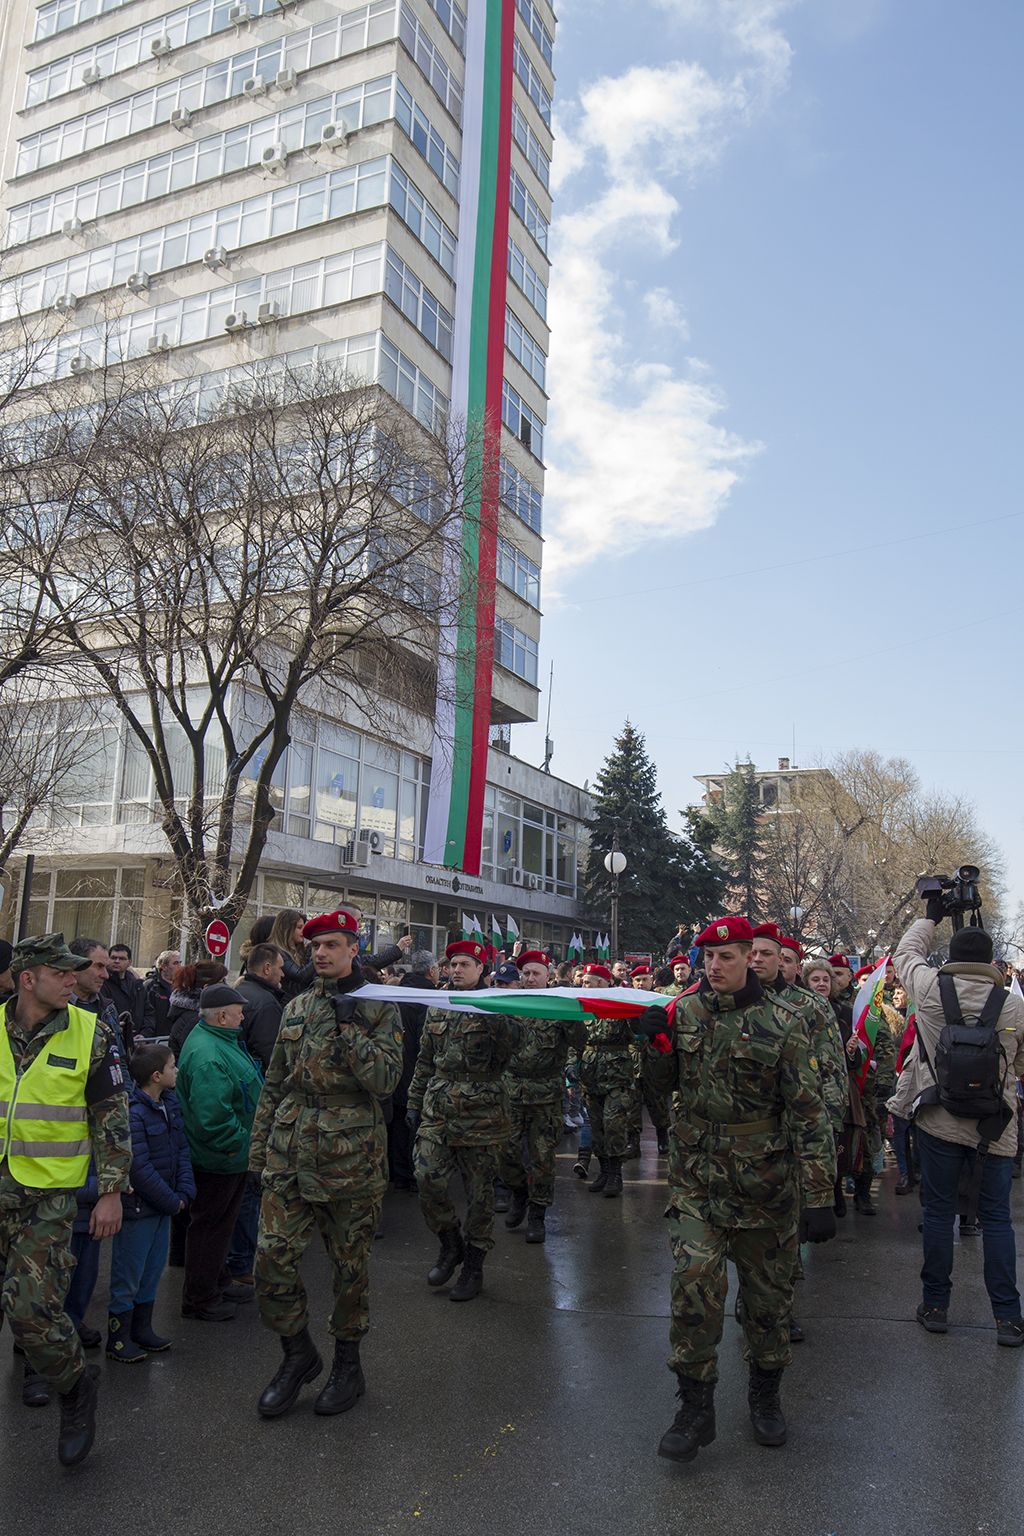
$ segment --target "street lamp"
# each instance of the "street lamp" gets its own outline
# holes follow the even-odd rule
[[[612,931],[611,942],[611,959],[617,958],[618,948],[619,878],[628,865],[625,855],[619,850],[618,833],[614,830],[612,838],[612,850],[604,857],[604,866],[612,877],[611,918]]]
[[[795,938],[799,938],[800,932],[800,926],[804,913],[804,909],[798,905],[794,905],[790,908],[789,915],[792,927],[792,933]]]

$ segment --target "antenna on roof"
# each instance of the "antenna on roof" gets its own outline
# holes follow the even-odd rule
[[[545,750],[542,771],[550,774],[550,766],[554,751],[554,744],[550,736],[551,720],[551,709],[553,685],[553,659],[550,666],[549,687],[545,733]]]

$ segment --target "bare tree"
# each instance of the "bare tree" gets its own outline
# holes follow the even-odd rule
[[[61,824],[60,801],[96,755],[90,731],[95,715],[88,701],[59,701],[51,679],[46,679],[38,669],[29,669],[8,682],[0,693],[0,873],[1,877],[33,821],[39,818],[48,829],[56,832]]]
[[[134,387],[89,425],[83,451],[12,469],[5,478],[23,562],[44,573],[40,584],[49,610],[57,618],[67,671],[109,697],[152,772],[157,816],[175,862],[193,942],[215,911],[233,925],[246,907],[276,811],[272,789],[291,739],[291,718],[299,703],[320,700],[343,717],[357,711],[385,735],[394,735],[402,710],[428,714],[433,708],[441,541],[447,525],[475,504],[470,478],[483,456],[446,423],[423,428],[377,387],[333,373],[255,370],[214,402],[195,387]]]

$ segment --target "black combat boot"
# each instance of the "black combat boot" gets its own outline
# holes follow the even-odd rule
[[[626,1149],[623,1160],[638,1159],[641,1155],[640,1138],[638,1133],[634,1132],[629,1135]]]
[[[657,1130],[657,1150],[659,1156],[667,1156],[669,1152],[669,1132],[667,1128]]]
[[[130,1330],[132,1341],[149,1353],[162,1352],[170,1349],[171,1341],[156,1333],[152,1326],[153,1303],[134,1306]]]
[[[29,1362],[25,1359],[22,1389],[22,1404],[27,1407],[43,1407],[49,1405],[51,1394],[50,1383],[34,1369]]]
[[[714,1404],[715,1383],[702,1381],[679,1374],[677,1395],[680,1400],[680,1407],[670,1427],[661,1438],[658,1449],[658,1456],[678,1461],[691,1461],[702,1446],[709,1445],[716,1437],[716,1426]]]
[[[98,1401],[98,1367],[90,1366],[85,1369],[69,1392],[59,1394],[60,1410],[60,1423],[58,1443],[58,1458],[63,1466],[77,1465],[87,1457],[94,1441],[96,1413]]]
[[[600,1192],[604,1190],[609,1178],[609,1160],[603,1157],[599,1157],[599,1172],[589,1184],[587,1189],[591,1192]]]
[[[528,1219],[526,1237],[526,1243],[544,1243],[546,1238],[545,1219],[545,1207],[534,1202],[530,1202],[528,1212]]]
[[[858,1175],[855,1183],[854,1204],[855,1210],[860,1214],[874,1216],[877,1212],[877,1208],[871,1198],[871,1188],[873,1180],[872,1170],[868,1169]]]
[[[498,1180],[495,1184],[495,1192],[494,1209],[495,1213],[500,1214],[506,1212],[509,1208],[511,1197],[511,1191],[502,1181]]]
[[[517,1228],[522,1222],[526,1215],[528,1202],[528,1189],[524,1187],[513,1189],[512,1194],[510,1208],[505,1218],[505,1226],[509,1229]]]
[[[465,1252],[463,1240],[460,1228],[456,1227],[444,1230],[439,1234],[440,1246],[437,1262],[427,1275],[427,1282],[430,1286],[437,1287],[448,1283],[457,1267],[463,1260]]]
[[[833,1210],[837,1218],[844,1218],[847,1214],[847,1203],[843,1186],[845,1181],[842,1175],[835,1181],[834,1192],[834,1203]]]
[[[127,1364],[143,1363],[148,1357],[147,1351],[134,1341],[130,1331],[133,1313],[109,1314],[108,1319],[108,1330],[105,1351],[107,1358]]]
[[[573,1166],[573,1172],[579,1179],[586,1179],[589,1172],[589,1167],[592,1155],[592,1148],[579,1148],[577,1159]]]
[[[751,1361],[749,1371],[748,1405],[755,1438],[759,1444],[767,1446],[781,1446],[786,1442],[787,1430],[781,1406],[779,1393],[782,1369],[766,1370]]]
[[[360,1363],[360,1340],[336,1340],[334,1362],[327,1383],[317,1398],[314,1407],[315,1413],[321,1415],[339,1414],[352,1408],[365,1391],[365,1382]]]
[[[607,1161],[607,1180],[603,1191],[605,1198],[617,1197],[621,1195],[623,1187],[621,1168],[622,1159],[610,1157]]]
[[[455,1302],[467,1301],[479,1295],[482,1289],[482,1279],[485,1251],[467,1243],[465,1250],[465,1258],[458,1280],[449,1295],[449,1300]]]
[[[316,1379],[323,1369],[322,1359],[306,1328],[292,1337],[281,1337],[281,1344],[284,1358],[277,1372],[259,1398],[257,1407],[259,1415],[268,1419],[284,1415],[294,1404],[303,1385]]]

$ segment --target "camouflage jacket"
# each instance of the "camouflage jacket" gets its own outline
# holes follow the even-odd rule
[[[506,1074],[507,1084],[512,1101],[527,1105],[560,1102],[565,1090],[565,1073],[570,1048],[581,1048],[586,1034],[582,1022],[540,1019],[523,1019],[519,1022],[519,1041],[509,1062]]]
[[[630,1049],[634,1042],[633,1032],[628,1023],[621,1020],[601,1020],[589,1018],[585,1020],[585,1042],[579,1057],[579,1074],[581,1083],[589,1092],[601,1095],[623,1088],[633,1088],[637,1072]]]
[[[873,1057],[877,1065],[870,1075],[874,1082],[876,1098],[886,1100],[895,1092],[897,1050],[905,1028],[905,1020],[891,1004],[883,1002],[881,1010],[882,1017],[877,1032]],[[884,1105],[881,1110],[883,1116],[888,1112]]]
[[[419,1054],[408,1093],[408,1108],[421,1112],[420,1136],[460,1146],[488,1146],[503,1142],[511,1132],[509,1091],[505,1074],[520,1041],[520,1022],[510,1016],[430,1009],[424,1023]]]
[[[85,1091],[88,1127],[99,1195],[128,1192],[130,1186],[132,1144],[124,1069],[113,1032],[97,1018]],[[24,1071],[53,1036],[68,1027],[67,1010],[59,1010],[32,1032],[19,1026],[15,1017],[16,998],[12,997],[3,1009],[3,1018],[16,1068],[20,1072]],[[2,1166],[2,1177],[19,1187],[12,1179],[5,1161]]]
[[[383,1194],[387,1183],[385,1122],[381,1102],[395,1091],[402,1073],[403,1053],[400,1017],[396,1005],[362,996],[352,1000],[352,1019],[338,1021],[332,998],[364,984],[356,975],[341,982],[321,978],[286,1006],[257,1109],[250,1145],[250,1168],[269,1181],[295,1177],[301,1197],[315,1204],[341,1198],[354,1201],[371,1201]]]
[[[835,1173],[834,1141],[809,1047],[805,1011],[786,997],[766,995],[752,974],[738,994],[718,996],[705,984],[676,1003],[675,1031],[664,1054],[655,1042],[646,1051],[645,1078],[654,1091],[677,1090],[676,1113],[671,1132],[669,1175],[672,1209],[720,1227],[785,1229],[796,1222],[801,1204],[818,1208],[832,1205]],[[757,1125],[753,1131],[734,1130],[739,1125]]]
[[[837,1020],[830,1004],[817,993],[794,983],[782,989],[782,995],[811,1007],[811,1017],[808,1023],[808,1033],[812,1057],[816,1061],[820,1087],[834,1135],[841,1135],[847,1111],[849,1092],[847,1060]]]

